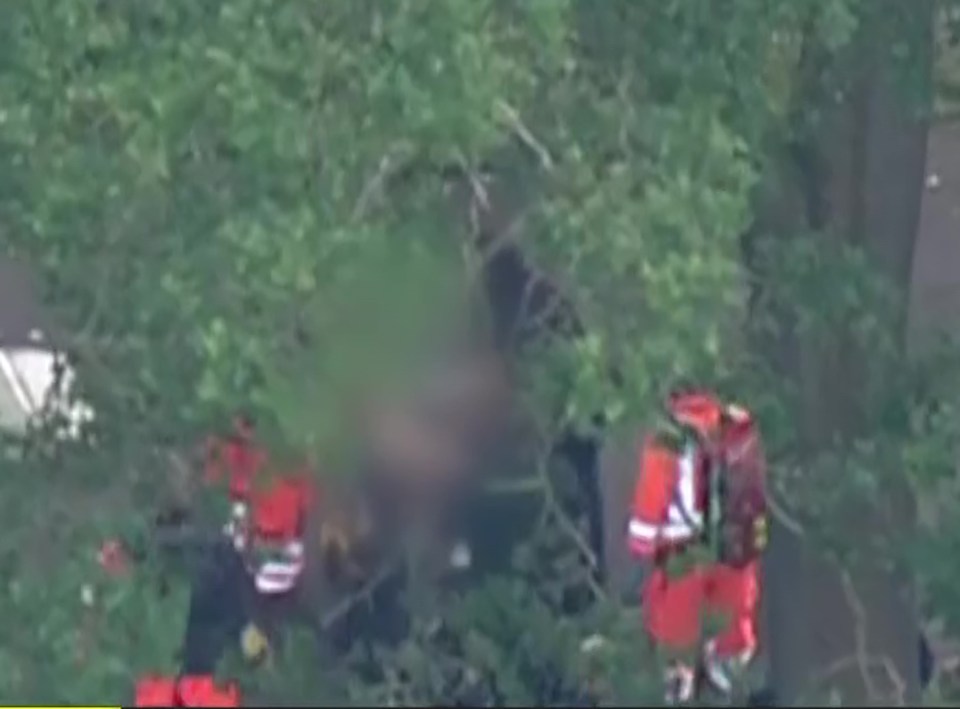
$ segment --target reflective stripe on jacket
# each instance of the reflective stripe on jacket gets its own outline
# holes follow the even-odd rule
[[[628,532],[629,545],[635,555],[651,556],[665,548],[680,546],[694,539],[702,532],[704,521],[705,484],[702,457],[695,445],[689,444],[679,454],[649,435],[643,443]]]

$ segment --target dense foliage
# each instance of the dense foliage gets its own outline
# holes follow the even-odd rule
[[[457,318],[488,252],[478,246],[478,213],[498,215],[495,242],[515,243],[575,309],[583,330],[577,338],[546,338],[524,353],[524,400],[538,425],[537,451],[568,426],[590,429],[600,411],[614,430],[642,425],[665,388],[684,377],[707,381],[750,402],[761,415],[773,458],[776,494],[848,564],[867,544],[834,520],[837,503],[882,504],[889,481],[924,491],[952,475],[955,414],[948,406],[950,358],[906,366],[899,327],[906,286],[874,263],[867,248],[837,236],[843,224],[763,223],[758,217],[787,149],[827,130],[824,117],[865,32],[895,31],[902,9],[882,18],[858,0],[593,2],[472,0],[297,3],[262,0],[68,3],[36,0],[0,8],[0,222],[5,248],[38,267],[81,375],[79,391],[99,412],[87,441],[8,460],[2,481],[5,534],[0,694],[32,701],[105,703],[126,699],[136,674],[175,668],[186,581],[144,541],[145,559],[130,576],[108,577],[95,564],[95,548],[107,535],[146,540],[158,493],[168,486],[170,452],[182,449],[239,405],[252,407],[272,423],[274,444],[315,453],[326,476],[344,473],[359,400],[414,377],[440,331]],[[364,646],[336,663],[318,655],[309,631],[294,632],[268,667],[240,672],[253,697],[276,701],[545,704],[584,700],[638,701],[649,695],[656,659],[646,656],[634,611],[621,610],[592,580],[582,520],[569,518],[565,502],[583,493],[538,458],[519,474],[536,479],[546,513],[516,553],[515,568],[445,600],[396,647]],[[767,345],[787,330],[818,353],[842,345],[872,354],[859,383],[868,417],[828,444],[804,440],[802,379],[777,368]],[[958,607],[953,572],[944,565],[958,532],[948,520],[916,560],[934,615]],[[610,641],[595,656],[580,653],[581,640],[598,631]],[[892,43],[902,68],[913,70],[923,57]],[[835,69],[811,79],[805,67],[811,53]],[[89,606],[80,597],[85,584],[97,589]],[[913,86],[911,70],[893,82]],[[903,102],[926,99],[904,90]]]

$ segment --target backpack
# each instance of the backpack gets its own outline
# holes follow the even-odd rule
[[[710,459],[705,519],[704,540],[713,550],[718,561],[737,567],[744,566],[759,557],[765,547],[767,532],[766,463],[758,428],[751,414],[739,406],[722,404],[714,395],[706,392],[689,392],[671,397],[668,407],[670,425],[664,428],[678,450],[687,441],[693,440]]]
[[[728,407],[728,419],[719,440],[717,468],[711,492],[711,518],[719,561],[734,566],[743,566],[758,558],[766,546],[767,534],[766,462],[758,429],[750,413],[735,407]]]

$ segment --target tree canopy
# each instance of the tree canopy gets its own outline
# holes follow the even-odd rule
[[[935,529],[914,524],[912,511],[894,504],[929,494],[955,476],[954,352],[906,358],[904,322],[932,90],[934,4],[839,0],[598,2],[473,0],[295,3],[264,0],[69,3],[38,0],[0,8],[0,226],[5,250],[36,268],[61,329],[57,338],[79,369],[77,391],[98,413],[85,440],[9,453],[0,485],[8,531],[0,554],[7,581],[0,594],[9,619],[0,646],[0,693],[34,702],[126,702],[137,673],[174,669],[187,584],[170,560],[149,550],[135,572],[118,580],[97,569],[96,548],[108,535],[147,539],[160,492],[169,486],[171,460],[242,406],[266,420],[275,444],[316,457],[323,477],[346,473],[359,401],[411,379],[466,311],[479,273],[497,248],[514,247],[577,315],[577,335],[548,334],[518,354],[521,397],[544,447],[570,428],[612,440],[649,422],[664,391],[681,380],[703,381],[756,410],[769,443],[775,498],[785,510],[773,567],[809,575],[822,557],[844,590],[862,582],[860,603],[839,603],[840,591],[802,605],[797,623],[856,628],[824,657],[788,623],[769,621],[782,660],[777,680],[798,697],[835,691],[852,704],[917,692],[910,633],[921,614],[957,623],[957,577],[948,563],[960,529],[947,515]],[[512,569],[437,603],[450,638],[415,622],[402,643],[334,661],[317,655],[310,628],[297,628],[268,667],[241,671],[253,695],[265,701],[548,704],[599,696],[603,704],[647,699],[656,664],[643,646],[638,619],[594,583],[582,516],[569,512],[580,491],[556,464],[527,462],[517,477],[534,479],[546,513],[518,548]],[[582,655],[580,642],[597,631],[614,640],[597,655]],[[870,643],[862,647],[863,623],[899,613]],[[902,584],[912,589],[908,600],[877,601]],[[890,540],[890,516],[912,522]],[[851,528],[849,509],[871,524]],[[874,679],[874,664],[896,676]]]

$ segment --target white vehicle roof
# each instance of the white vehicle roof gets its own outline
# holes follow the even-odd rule
[[[37,283],[30,269],[22,262],[0,254],[0,430],[22,432],[47,403],[65,409],[71,430],[66,433],[76,433],[81,422],[93,416],[88,406],[77,404],[67,407],[66,401],[49,401],[55,381],[55,349],[48,334],[54,332],[53,322],[37,297]],[[65,371],[64,392],[69,391],[74,375],[69,365]]]
[[[56,355],[54,351],[40,346],[32,347],[0,348],[0,425],[15,432],[23,432],[32,418],[42,413],[45,406],[60,408],[68,422],[67,436],[78,435],[81,424],[92,419],[93,413],[89,406],[81,402],[68,402],[66,396],[58,396],[54,388],[56,381]],[[66,363],[61,392],[65,394],[69,392],[75,378],[73,370]]]
[[[28,417],[22,406],[21,402],[8,377],[0,375],[0,430],[22,432],[27,425]]]

